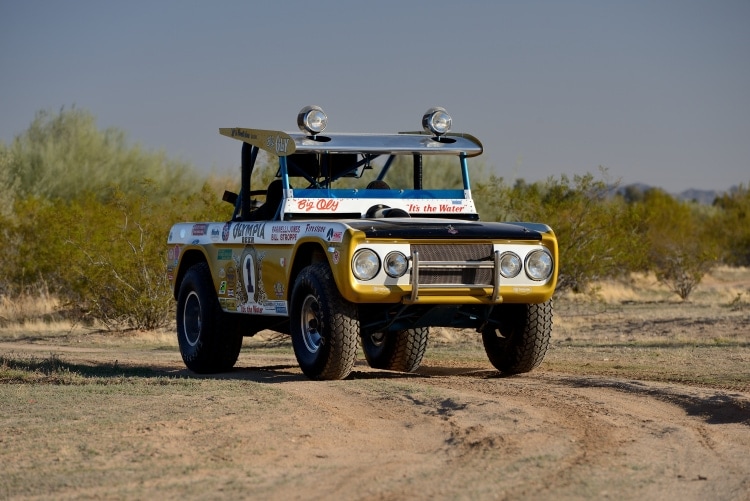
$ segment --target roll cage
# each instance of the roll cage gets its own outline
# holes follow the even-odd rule
[[[349,199],[462,199],[471,198],[467,158],[481,154],[483,148],[479,140],[469,134],[454,134],[436,137],[418,131],[394,134],[337,134],[310,136],[302,134],[250,129],[220,129],[221,134],[243,141],[241,159],[241,195],[225,192],[225,200],[235,205],[233,220],[259,220],[252,216],[257,209],[257,203],[252,197],[271,193],[267,190],[252,190],[251,178],[260,149],[279,157],[279,166],[275,176],[281,181],[282,197]],[[376,180],[383,181],[397,156],[411,156],[413,160],[412,181],[409,189],[389,190],[366,190],[334,187],[335,182],[343,178],[360,178],[366,170],[379,169]],[[458,156],[461,165],[462,189],[438,190],[425,190],[423,186],[423,155]],[[337,214],[337,217],[362,217],[359,213]],[[291,178],[298,187],[301,182],[305,187],[292,189]],[[374,164],[377,159],[383,161],[382,165]],[[467,219],[464,212],[461,219]],[[475,215],[469,219],[479,219]]]

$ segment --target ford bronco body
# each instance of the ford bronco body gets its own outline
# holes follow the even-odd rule
[[[304,374],[313,379],[343,379],[350,374],[361,345],[366,361],[374,368],[406,372],[418,369],[426,349],[430,326],[472,328],[481,334],[488,359],[502,373],[522,373],[539,366],[546,352],[552,328],[552,301],[558,270],[558,243],[552,230],[545,224],[481,222],[470,189],[468,158],[482,154],[482,143],[471,135],[450,133],[451,117],[441,108],[431,108],[422,119],[424,131],[392,134],[324,134],[327,118],[318,106],[305,107],[298,117],[299,133],[243,128],[220,129],[221,134],[242,141],[240,194],[226,193],[224,199],[235,206],[228,221],[179,223],[172,226],[168,241],[168,274],[177,302],[177,335],[185,366],[199,374],[231,370],[239,355],[243,338],[267,329],[291,335],[294,352]],[[261,149],[279,162],[274,182],[260,191],[250,180]],[[452,182],[452,186],[426,186],[430,183]]]

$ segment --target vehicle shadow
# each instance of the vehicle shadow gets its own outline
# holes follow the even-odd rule
[[[659,385],[638,381],[615,380],[595,377],[565,377],[557,379],[559,384],[578,388],[589,387],[606,388],[630,394],[646,396],[681,407],[688,415],[702,418],[707,424],[742,424],[750,426],[750,399],[744,394],[711,389],[704,392],[691,387],[684,388],[671,385]]]
[[[149,363],[115,362],[72,362],[55,355],[44,358],[28,357],[16,357],[12,356],[0,356],[0,361],[3,366],[11,369],[39,375],[51,381],[56,381],[69,376],[87,379],[106,379],[113,380],[127,378],[163,378],[229,380],[238,380],[270,384],[311,380],[301,372],[297,363],[286,363],[282,361],[266,364],[249,364],[239,365],[226,372],[210,374],[198,374],[182,366]],[[419,379],[458,376],[481,378],[501,377],[500,373],[482,368],[468,367],[459,368],[435,366],[423,367],[413,373],[406,373],[373,369],[360,359],[346,380],[407,379]]]

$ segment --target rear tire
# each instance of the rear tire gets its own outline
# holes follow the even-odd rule
[[[350,373],[356,360],[360,327],[356,307],[341,297],[327,263],[315,263],[301,270],[292,289],[290,311],[290,324],[293,347],[300,367],[306,376],[315,380],[334,380],[346,378]]]
[[[237,361],[241,348],[243,339],[238,327],[240,322],[222,311],[218,301],[208,265],[204,263],[198,263],[188,269],[179,289],[177,305],[177,328],[178,342],[183,360],[187,368],[197,373],[215,373],[229,371]]]
[[[404,372],[413,372],[419,368],[427,346],[429,331],[427,327],[388,332],[379,332],[362,336],[362,345],[365,357],[370,367],[381,369]]]
[[[485,351],[492,365],[503,373],[514,374],[528,372],[540,365],[548,349],[552,328],[553,308],[551,300],[540,304],[505,304],[496,306],[492,314],[492,322],[481,332]]]

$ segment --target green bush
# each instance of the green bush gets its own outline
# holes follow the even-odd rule
[[[685,301],[718,260],[718,235],[714,229],[714,215],[706,208],[695,203],[681,202],[658,188],[647,191],[641,203],[647,222],[647,228],[645,241],[649,255],[648,268],[653,270],[658,280]]]
[[[738,266],[750,266],[750,187],[741,184],[738,188],[717,198],[713,206],[719,210],[714,231],[720,234],[722,251],[720,257],[728,264]]]
[[[76,198],[82,193],[101,193],[114,184],[125,192],[137,191],[142,181],[148,179],[154,182],[162,196],[181,194],[193,191],[201,183],[190,164],[169,160],[163,152],[144,152],[139,145],[129,144],[125,133],[117,128],[98,130],[94,117],[88,112],[74,108],[53,113],[46,111],[38,112],[28,129],[13,140],[6,152],[10,159],[7,163],[9,182],[15,183],[15,189],[20,197],[35,196],[42,198],[71,200]]]
[[[128,143],[123,132],[115,129],[98,130],[92,115],[79,109],[38,113],[30,127],[9,145],[0,144],[0,295],[43,290],[56,294],[76,320],[93,319],[110,328],[152,329],[171,323],[172,295],[165,277],[165,251],[168,229],[177,221],[229,220],[232,208],[220,200],[224,187],[237,191],[240,172],[226,182],[200,177],[189,164],[172,161],[162,153],[150,153]],[[531,184],[520,180],[511,186],[498,177],[487,178],[472,164],[474,201],[483,220],[540,222],[550,225],[558,236],[560,251],[559,290],[586,291],[595,280],[615,277],[636,270],[651,270],[678,295],[686,300],[716,260],[735,265],[750,265],[750,192],[744,186],[717,199],[713,208],[679,201],[661,190],[625,189],[622,196],[613,195],[613,184],[589,174],[570,178],[566,175]],[[441,158],[425,162],[424,185],[462,184],[458,170]],[[400,159],[388,177],[393,184],[412,185],[410,159]],[[266,186],[276,172],[271,159],[262,157],[254,179],[254,189]]]
[[[3,247],[0,256],[0,293],[30,291],[42,284],[61,299],[68,312],[77,318],[96,320],[110,328],[150,329],[168,324],[173,300],[166,279],[165,246],[169,228],[174,221],[230,218],[231,208],[221,203],[219,190],[199,178],[189,165],[170,161],[161,153],[145,153],[137,146],[127,146],[124,134],[116,129],[97,130],[91,114],[74,109],[53,114],[40,111],[27,131],[16,138],[10,147],[0,144],[0,201],[7,202],[0,214]]]
[[[558,238],[560,257],[558,290],[586,291],[593,281],[617,276],[641,267],[644,260],[638,236],[643,226],[642,216],[635,208],[619,198],[611,196],[612,187],[604,181],[595,179],[591,173],[583,176],[551,178],[544,182],[529,184],[520,179],[511,187],[507,186],[501,178],[493,177],[487,182],[480,182],[474,196],[480,200],[480,211],[484,214],[483,218],[500,221],[534,221],[548,224],[555,232]]]

